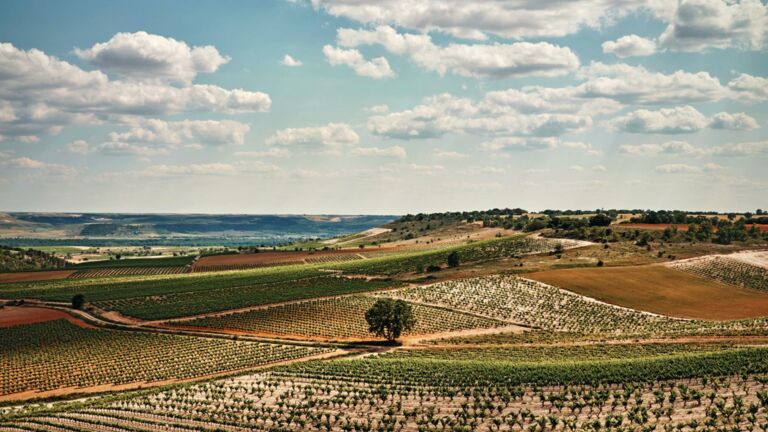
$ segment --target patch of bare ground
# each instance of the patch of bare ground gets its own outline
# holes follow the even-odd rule
[[[40,271],[16,272],[0,273],[0,284],[7,283],[41,281],[65,279],[72,275],[77,270],[53,270],[49,271]]]
[[[0,328],[51,321],[59,319],[65,319],[69,322],[80,327],[87,328],[94,328],[93,326],[63,311],[43,307],[7,306],[0,309]]]
[[[526,277],[608,303],[642,311],[646,311],[669,316],[709,320],[729,320],[768,316],[768,293],[724,284],[659,265],[642,266],[560,269],[526,274]]]

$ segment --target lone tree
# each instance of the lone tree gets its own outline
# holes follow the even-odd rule
[[[77,294],[73,296],[71,300],[72,308],[77,309],[81,309],[83,306],[85,302],[85,297],[81,294]]]
[[[391,343],[401,336],[402,333],[410,330],[415,326],[415,320],[411,306],[403,300],[385,299],[380,299],[366,312],[365,318],[369,326],[369,332],[373,333],[377,336],[386,338]]]
[[[460,263],[460,256],[458,252],[457,251],[453,251],[448,255],[447,259],[447,263],[449,267],[458,267]]]

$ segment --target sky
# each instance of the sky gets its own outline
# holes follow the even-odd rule
[[[0,0],[0,211],[351,214],[389,214],[519,207],[531,210],[625,208],[742,211],[768,208],[768,6],[759,0],[621,0],[561,0],[425,1],[391,0],[133,1],[129,2]]]

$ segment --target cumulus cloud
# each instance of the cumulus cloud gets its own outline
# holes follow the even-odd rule
[[[701,150],[684,141],[670,141],[660,144],[621,145],[621,151],[628,154],[643,156],[653,156],[661,154],[670,155],[690,155],[700,153]]]
[[[317,147],[323,147],[327,149],[335,150],[356,145],[359,141],[359,137],[352,127],[344,123],[330,123],[326,125],[318,127],[290,128],[279,130],[266,139],[266,144],[272,146],[294,146]]]
[[[708,119],[693,107],[689,106],[678,107],[653,111],[642,109],[635,111],[607,122],[608,127],[617,130],[634,133],[679,134],[696,132],[706,127],[714,129],[741,130],[750,130],[758,128],[757,120],[744,113],[734,113],[720,112]]]
[[[674,6],[672,2],[629,0],[619,2],[608,0],[576,0],[544,5],[535,0],[472,2],[461,0],[437,0],[414,3],[408,0],[310,0],[315,8],[322,9],[333,16],[344,17],[364,24],[389,24],[422,32],[440,31],[460,38],[485,39],[489,34],[514,39],[533,37],[560,37],[575,33],[584,28],[601,28],[612,23],[619,18],[635,11],[648,11],[656,16],[670,16]]]
[[[481,105],[470,99],[457,97],[447,93],[426,98],[420,105],[408,110],[369,117],[368,128],[373,134],[400,139],[423,139],[439,137],[449,133],[485,135],[555,136],[584,129],[592,125],[590,117],[581,115],[553,113],[525,114],[514,112],[495,113],[484,110]]]
[[[660,38],[661,45],[667,48],[678,51],[702,51],[712,48],[733,48],[748,50],[761,50],[764,46],[768,24],[768,7],[759,0],[724,1],[720,0],[682,0],[679,5],[673,19]]]
[[[745,113],[733,113],[721,112],[714,115],[710,120],[709,127],[714,129],[737,130],[750,130],[757,129],[759,126],[755,119]]]
[[[340,45],[348,48],[376,44],[381,45],[389,52],[398,55],[407,55],[414,63],[427,70],[436,72],[442,76],[449,72],[465,77],[480,78],[500,78],[534,76],[560,76],[576,70],[579,66],[579,59],[568,47],[561,47],[544,42],[536,43],[521,42],[510,44],[460,44],[452,43],[445,46],[436,46],[429,35],[421,34],[400,34],[390,26],[379,26],[372,30],[342,28],[337,31],[337,40]]]
[[[454,151],[441,150],[439,149],[435,151],[435,157],[443,159],[451,159],[455,160],[467,158],[468,157],[466,154]]]
[[[343,49],[334,47],[326,44],[323,48],[323,52],[329,64],[335,66],[344,65],[349,67],[354,70],[357,75],[368,77],[375,79],[392,78],[395,76],[386,58],[382,57],[378,57],[371,60],[366,60],[362,54],[356,49]]]
[[[242,145],[250,128],[247,124],[230,120],[195,120],[167,121],[156,119],[147,119],[138,122],[126,132],[112,132],[109,136],[110,142],[145,143],[165,144],[172,146],[183,144],[200,144],[218,146],[229,144]]]
[[[211,73],[230,60],[229,57],[222,56],[214,46],[189,47],[185,42],[171,38],[139,31],[135,33],[117,33],[109,41],[95,44],[89,49],[75,49],[75,54],[98,68],[127,78],[152,81],[159,80],[178,82],[184,84],[190,84],[199,73]]]
[[[383,157],[390,157],[394,158],[403,159],[407,158],[407,152],[403,147],[399,146],[394,146],[385,148],[375,147],[364,147],[354,148],[350,154],[362,156]]]
[[[581,90],[576,87],[549,88],[538,86],[527,86],[519,89],[513,88],[487,92],[480,104],[481,108],[486,111],[498,114],[514,112],[527,114],[538,113],[567,113],[585,115],[598,115],[611,113],[619,110],[623,107],[619,102],[604,98],[591,98],[585,99],[581,94]]]
[[[723,169],[721,166],[713,163],[708,163],[701,166],[696,166],[685,164],[665,164],[655,167],[655,172],[665,174],[693,174],[716,171]]]
[[[106,142],[97,146],[96,149],[99,153],[110,155],[128,155],[144,157],[151,157],[161,155],[165,155],[169,153],[168,149],[123,142]]]
[[[64,165],[44,162],[26,157],[19,157],[4,161],[1,164],[8,168],[35,172],[45,174],[64,176],[73,176],[77,174],[77,170],[71,167]]]
[[[295,59],[290,55],[286,54],[281,61],[281,64],[285,66],[292,67],[299,67],[303,66],[303,62],[299,60]]]
[[[656,50],[656,42],[652,40],[638,36],[633,34],[621,37],[615,41],[607,41],[602,44],[603,53],[609,53],[621,58],[643,56],[648,56],[654,54]]]
[[[649,71],[641,66],[634,66],[623,64],[614,64],[610,65],[594,62],[590,66],[580,69],[578,76],[586,81],[577,87],[580,96],[589,98],[594,97],[612,99],[624,104],[645,105],[676,104],[710,101],[716,101],[730,96],[728,89],[721,85],[718,79],[705,72],[690,73],[680,70],[670,74],[666,74]]]
[[[482,149],[493,152],[508,151],[514,151],[548,150],[556,148],[558,144],[557,139],[551,138],[530,138],[506,137],[504,138],[498,138],[481,144]]]
[[[743,157],[768,154],[768,141],[747,142],[739,143],[731,143],[707,147],[696,147],[685,141],[670,141],[660,144],[622,145],[620,148],[623,153],[639,156],[654,156],[661,155],[676,156],[680,155],[693,156],[732,157]]]
[[[696,132],[706,127],[708,123],[707,118],[697,110],[690,106],[678,107],[653,111],[642,109],[632,112],[624,116],[616,118],[607,124],[614,129],[626,132],[637,133],[678,134]]]
[[[265,157],[269,157],[282,158],[291,156],[291,152],[284,148],[273,148],[263,151],[250,151],[234,152],[235,156],[244,157],[254,158]]]
[[[174,114],[191,111],[213,111],[225,113],[258,112],[267,111],[272,103],[268,94],[240,89],[229,90],[213,85],[199,85],[175,86],[160,82],[136,80],[111,80],[102,71],[85,71],[76,66],[48,55],[37,49],[21,50],[8,43],[0,43],[0,100],[5,101],[2,109],[4,114],[0,120],[0,140],[30,141],[41,134],[57,134],[65,125],[94,124],[127,116],[152,116]]]
[[[738,98],[753,101],[763,101],[768,100],[768,78],[758,77],[747,74],[740,74],[739,76],[728,83],[728,87],[736,93]]]
[[[75,140],[67,145],[67,150],[72,153],[79,154],[83,155],[89,153],[91,149],[90,148],[89,143],[84,140]]]
[[[381,114],[389,112],[389,108],[387,104],[381,104],[377,105],[371,106],[365,109],[366,112],[376,114]]]

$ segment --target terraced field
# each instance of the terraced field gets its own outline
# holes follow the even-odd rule
[[[319,354],[329,350],[317,348],[216,339],[97,329],[77,327],[61,319],[42,323],[4,328],[0,328],[0,339],[4,345],[0,359],[0,396],[34,390],[48,391],[66,387],[85,387],[183,379],[247,368]]]
[[[364,319],[365,313],[374,303],[376,299],[362,296],[350,296],[337,298],[313,300],[260,309],[242,313],[180,321],[171,324],[181,326],[194,326],[218,329],[230,329],[286,337],[370,340],[371,336]],[[428,306],[414,305],[413,309],[416,320],[416,327],[406,336],[424,335],[480,328],[490,328],[506,325],[500,321]]]

